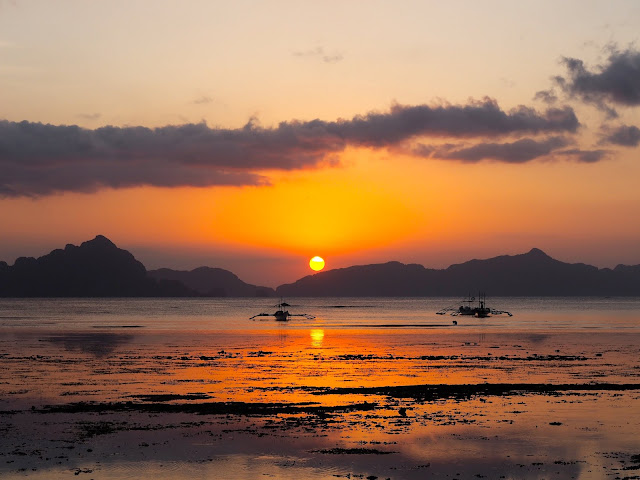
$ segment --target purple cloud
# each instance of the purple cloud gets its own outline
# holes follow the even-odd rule
[[[579,162],[584,163],[593,163],[598,162],[606,158],[610,152],[603,150],[591,150],[571,149],[567,149],[569,150],[559,151],[558,153],[569,157]]]
[[[414,152],[421,156],[475,163],[485,160],[490,160],[508,163],[525,163],[541,157],[547,156],[557,150],[565,147],[570,143],[565,137],[551,137],[541,140],[527,138],[508,143],[481,143],[466,147],[451,145],[438,146],[418,145]]]
[[[622,125],[612,130],[605,130],[606,133],[603,138],[602,143],[614,144],[617,145],[631,147],[637,147],[640,143],[640,129],[635,126]]]
[[[556,83],[570,96],[579,98],[587,103],[591,103],[607,113],[609,117],[613,118],[617,117],[617,112],[609,104],[628,106],[640,106],[640,53],[632,48],[622,51],[612,48],[606,64],[598,66],[595,70],[589,70],[581,59],[564,57],[562,61],[568,71],[568,78],[560,76],[555,78]]]
[[[320,120],[283,122],[272,128],[260,127],[253,118],[244,127],[236,129],[211,128],[203,123],[161,127],[157,128],[108,126],[92,130],[76,126],[59,126],[39,123],[0,121],[0,196],[36,196],[65,191],[93,191],[103,188],[118,188],[147,185],[157,186],[261,185],[269,182],[262,172],[271,169],[289,170],[315,168],[334,163],[331,159],[348,146],[361,146],[378,148],[397,147],[418,137],[479,138],[551,133],[574,133],[580,125],[574,112],[570,107],[550,108],[543,112],[522,106],[505,112],[493,100],[485,99],[468,105],[412,106],[395,105],[386,113],[374,112],[347,120],[329,122]]]

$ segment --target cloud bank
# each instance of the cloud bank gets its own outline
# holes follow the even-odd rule
[[[613,118],[617,117],[617,110],[610,104],[624,106],[640,106],[640,52],[630,49],[620,51],[612,46],[606,64],[598,66],[595,70],[589,70],[581,59],[564,57],[562,61],[568,72],[568,77],[559,76],[554,79],[564,92],[585,102],[596,106]]]
[[[236,129],[211,128],[204,123],[162,127],[158,128],[108,126],[92,130],[74,126],[59,126],[39,123],[0,121],[0,196],[37,196],[67,191],[90,192],[103,188],[120,188],[146,185],[163,187],[184,186],[241,185],[262,185],[269,182],[263,172],[267,170],[290,170],[316,168],[328,162],[326,158],[351,146],[378,148],[395,148],[418,137],[479,138],[534,134],[574,133],[580,125],[571,107],[551,108],[541,112],[523,106],[504,112],[493,99],[485,99],[465,105],[413,106],[395,105],[386,113],[375,112],[345,120],[329,122],[320,120],[283,122],[272,128],[261,128],[253,118],[244,127]],[[503,147],[503,152],[495,155],[497,159],[506,159],[508,147]],[[510,148],[515,152],[525,148],[525,143]],[[470,158],[480,153],[467,152]]]
[[[608,130],[603,139],[602,143],[606,143],[629,147],[637,147],[640,143],[640,129],[635,126],[622,125],[612,130]]]
[[[593,163],[601,161],[608,156],[610,152],[603,150],[591,150],[573,149],[570,149],[559,152],[563,155],[573,158],[579,162],[586,163]]]
[[[549,155],[555,151],[567,146],[571,142],[563,137],[551,137],[541,140],[527,138],[507,143],[481,143],[468,147],[453,145],[436,146],[418,145],[414,151],[418,155],[433,158],[456,160],[464,162],[474,163],[486,160],[490,160],[508,163],[525,163]]]

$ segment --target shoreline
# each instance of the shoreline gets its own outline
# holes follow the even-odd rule
[[[196,478],[312,480],[361,479],[400,480],[494,478],[537,480],[594,480],[640,477],[640,327],[637,311],[605,303],[593,311],[576,311],[565,303],[520,304],[517,322],[466,320],[454,328],[365,328],[360,325],[442,323],[442,317],[427,313],[422,299],[335,310],[312,321],[282,324],[247,321],[258,305],[235,302],[184,302],[176,305],[156,302],[36,302],[4,325],[0,346],[0,367],[5,372],[0,383],[0,477],[12,480],[28,477],[37,480],[56,478],[186,480]]]
[[[264,477],[293,478],[368,478],[417,480],[427,475],[431,478],[619,478],[622,471],[629,480],[640,474],[640,445],[636,433],[640,427],[640,384],[605,384],[503,384],[391,386],[368,388],[329,389],[317,393],[321,396],[337,396],[344,400],[339,406],[314,403],[203,402],[202,397],[149,395],[155,402],[71,403],[0,412],[0,431],[3,435],[0,452],[0,474],[5,478],[57,478],[72,477],[104,479],[137,477],[126,469],[145,472],[144,478],[187,478],[213,476],[235,479]],[[623,417],[598,416],[593,413],[622,408],[628,413]]]

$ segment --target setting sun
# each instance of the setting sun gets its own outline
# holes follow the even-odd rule
[[[325,263],[324,259],[318,256],[314,256],[309,262],[309,265],[311,269],[315,271],[319,271],[323,269],[325,265]]]

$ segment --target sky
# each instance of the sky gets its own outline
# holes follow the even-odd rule
[[[395,260],[439,269],[474,258],[523,253],[535,247],[560,260],[609,267],[640,264],[640,42],[640,3],[634,0],[580,1],[248,1],[76,0],[0,0],[0,258],[11,265],[18,256],[40,256],[69,243],[77,245],[101,233],[131,253],[149,269],[165,267],[187,270],[203,265],[231,270],[246,282],[274,287],[312,273],[307,261],[317,254],[325,259],[327,269]]]

